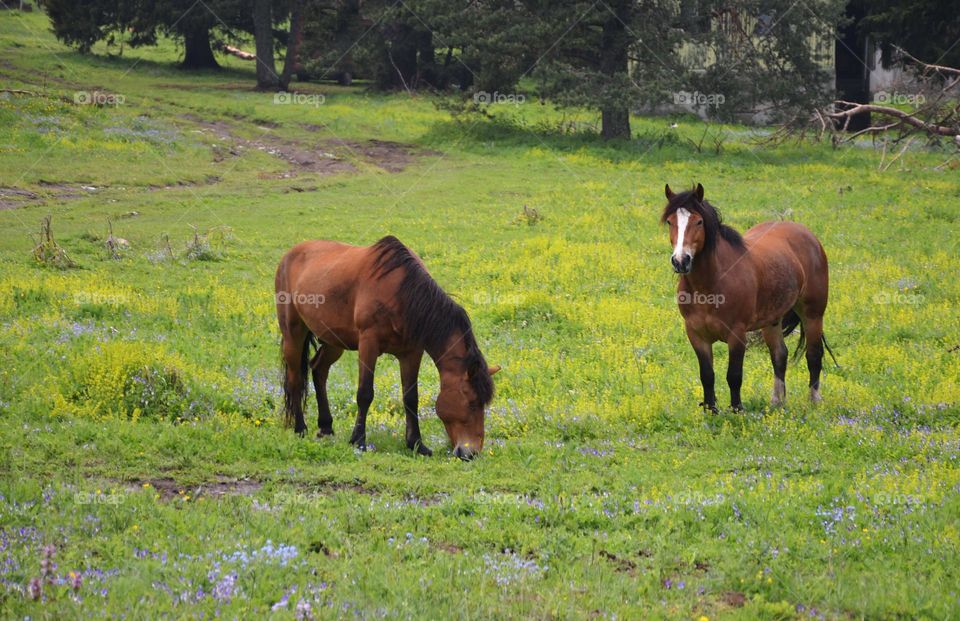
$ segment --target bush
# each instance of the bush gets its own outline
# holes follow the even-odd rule
[[[55,398],[58,412],[73,414],[95,418],[121,418],[133,420],[143,417],[159,420],[191,420],[213,413],[213,401],[199,384],[185,378],[196,378],[201,374],[178,357],[137,343],[106,343],[71,360],[66,387],[62,385]]]

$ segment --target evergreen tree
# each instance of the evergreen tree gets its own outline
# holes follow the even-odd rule
[[[898,45],[915,57],[929,63],[960,68],[960,5],[954,0],[859,0],[853,4],[856,10],[865,16],[858,25],[862,33],[868,35],[881,45],[885,64],[893,60],[893,48]]]

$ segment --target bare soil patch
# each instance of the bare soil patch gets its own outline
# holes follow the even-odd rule
[[[624,558],[605,550],[601,550],[600,554],[611,563],[614,565],[616,571],[624,573],[633,576],[637,574],[637,564],[628,558]]]
[[[413,145],[389,141],[375,140],[370,140],[363,142],[359,142],[339,140],[332,140],[327,142],[333,149],[346,149],[360,156],[363,160],[368,161],[390,172],[400,172],[422,157],[440,155],[437,152],[421,149]]]
[[[440,155],[436,152],[423,149],[413,145],[381,140],[353,141],[336,139],[322,140],[296,140],[273,135],[270,130],[280,127],[277,123],[261,120],[252,121],[263,133],[253,139],[244,138],[236,134],[234,124],[221,120],[206,120],[189,113],[181,116],[198,127],[199,131],[213,136],[222,143],[214,146],[214,160],[219,161],[240,155],[244,149],[257,149],[285,161],[288,165],[288,170],[280,173],[262,173],[260,178],[292,178],[301,173],[315,173],[323,175],[330,175],[357,171],[356,163],[371,164],[391,173],[401,172],[423,157]],[[309,132],[320,131],[322,126],[308,125],[303,127]]]
[[[746,602],[746,597],[744,593],[733,591],[728,591],[721,596],[721,600],[728,605],[734,608],[739,608],[744,606]]]
[[[0,187],[0,210],[15,209],[44,204],[49,201],[63,201],[81,198],[104,188],[75,184],[41,181],[37,184],[39,191],[28,190],[24,188],[10,187]]]
[[[217,498],[227,495],[250,495],[260,490],[262,486],[261,482],[250,479],[234,479],[222,477],[195,485],[184,485],[169,477],[131,481],[127,487],[132,490],[141,489],[148,486],[154,489],[160,495],[161,499],[168,500],[180,497],[190,496],[194,498],[202,496]]]
[[[16,209],[17,208],[27,206],[41,200],[41,196],[31,191],[9,187],[0,187],[0,210]]]

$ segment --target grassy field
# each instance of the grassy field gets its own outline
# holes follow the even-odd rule
[[[289,103],[252,90],[252,66],[231,58],[222,72],[193,74],[174,69],[174,46],[81,56],[55,42],[42,15],[0,12],[0,87],[46,94],[0,96],[0,618],[412,618],[943,619],[960,617],[960,355],[958,223],[960,179],[937,150],[910,150],[885,171],[877,149],[812,143],[759,149],[747,127],[710,126],[723,143],[720,154],[695,119],[634,118],[634,141],[607,145],[591,136],[594,115],[563,113],[537,103],[494,107],[494,119],[455,118],[427,96],[381,96],[327,85],[304,85]],[[366,454],[346,443],[355,410],[356,355],[348,353],[332,371],[330,390],[337,436],[321,441],[297,438],[280,424],[278,331],[274,322],[273,273],[283,251],[302,239],[327,237],[365,245],[387,234],[397,235],[421,255],[437,280],[467,308],[488,361],[503,366],[487,421],[487,450],[469,464],[450,457],[442,425],[431,410],[438,379],[428,360],[421,376],[422,426],[434,458],[417,458],[405,449],[397,363],[380,360]],[[778,217],[803,222],[820,237],[831,260],[831,297],[824,325],[841,367],[825,364],[822,405],[807,405],[805,365],[790,363],[787,407],[771,411],[769,354],[759,341],[745,356],[744,413],[703,414],[696,365],[674,302],[667,233],[658,223],[664,182],[683,187],[698,180],[737,229]],[[41,220],[49,214],[61,257],[34,258]],[[717,348],[718,399],[726,403],[725,348]],[[120,242],[115,259],[106,245],[111,229]]]

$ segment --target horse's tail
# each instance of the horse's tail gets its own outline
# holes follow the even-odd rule
[[[783,336],[786,337],[793,333],[793,332],[800,325],[801,333],[801,343],[804,340],[802,322],[795,310],[791,309],[787,313],[782,319],[781,323],[783,331]]]
[[[822,343],[827,351],[830,355],[835,365],[839,368],[841,368],[835,357],[831,349],[826,340],[825,335],[821,336]]]
[[[281,380],[283,384],[284,396],[284,426],[291,427],[295,424],[293,413],[299,407],[301,411],[305,408],[308,394],[308,385],[307,378],[309,371],[309,367],[311,347],[318,348],[318,342],[313,333],[309,332],[304,342],[299,361],[299,381],[292,385],[288,380],[288,365],[282,351],[283,346],[281,342]]]
[[[799,360],[801,353],[805,351],[806,341],[806,337],[802,321],[797,313],[791,309],[782,319],[781,323],[784,337],[789,336],[799,326],[799,339],[793,357],[795,361]],[[828,343],[824,334],[821,334],[821,342],[825,349],[830,355],[836,366],[840,367]]]

